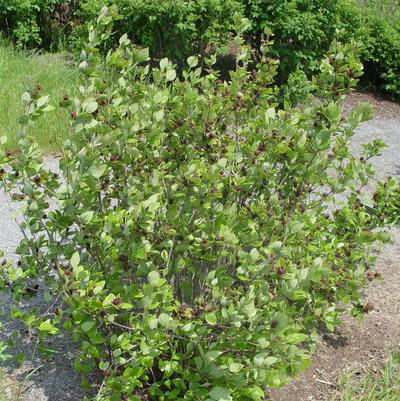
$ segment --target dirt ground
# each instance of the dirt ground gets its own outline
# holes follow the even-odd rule
[[[367,102],[373,105],[374,113],[374,119],[378,120],[383,119],[395,119],[399,120],[399,126],[400,124],[400,103],[395,102],[391,101],[387,98],[379,94],[366,93],[362,92],[355,92],[346,98],[344,105],[344,109],[347,110],[353,106],[359,103]]]

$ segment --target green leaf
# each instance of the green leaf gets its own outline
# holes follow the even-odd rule
[[[211,361],[213,361],[217,359],[222,353],[221,351],[215,350],[211,350],[213,351],[206,352],[205,355],[206,360]]]
[[[164,58],[160,60],[160,68],[163,70],[167,68],[170,64],[170,60],[169,62],[168,58]]]
[[[260,254],[256,248],[254,248],[250,251],[250,255],[252,262],[255,262],[259,259],[260,255]]]
[[[147,258],[147,252],[144,246],[142,244],[135,249],[135,255],[138,259],[142,260],[146,260]]]
[[[49,318],[48,320],[47,320],[43,322],[38,326],[38,330],[44,332],[48,333],[53,335],[59,333],[59,329],[52,324]]]
[[[381,232],[377,233],[377,239],[380,241],[385,243],[390,242],[390,241],[392,237],[389,233],[385,232]]]
[[[95,163],[90,167],[89,172],[94,178],[99,179],[105,173],[106,169],[106,165],[101,163]]]
[[[78,267],[78,266],[80,262],[80,256],[77,250],[72,256],[70,262],[72,267],[74,268]]]
[[[283,243],[280,241],[276,241],[274,242],[269,246],[274,252],[278,252],[282,247]]]
[[[251,396],[254,401],[260,401],[264,399],[265,395],[265,393],[263,389],[258,386],[253,386],[250,390],[249,392]]]
[[[164,116],[164,111],[165,110],[161,109],[160,110],[154,113],[153,116],[154,120],[157,122],[159,122],[163,120]]]
[[[265,349],[269,347],[270,343],[270,341],[269,341],[264,338],[259,338],[257,341],[258,344],[260,348]]]
[[[24,92],[22,96],[21,95],[21,100],[26,103],[30,102],[31,101],[31,97],[29,92]]]
[[[323,266],[323,261],[321,257],[318,257],[314,259],[313,263],[313,267],[317,269],[321,269]]]
[[[198,64],[198,57],[194,56],[190,56],[187,60],[187,62],[190,68],[193,68],[197,66]]]
[[[228,226],[222,225],[220,229],[220,234],[224,239],[226,242],[234,244],[237,244],[239,241],[235,234],[233,232]]]
[[[148,280],[151,285],[157,286],[160,281],[160,276],[158,272],[154,270],[148,274]]]
[[[51,112],[55,110],[55,107],[51,105],[47,105],[46,107],[42,108],[42,111],[46,113],[49,112]]]
[[[159,317],[158,318],[158,322],[164,327],[169,327],[171,319],[169,315],[165,313],[161,313]]]
[[[218,167],[222,168],[223,170],[226,166],[228,161],[227,158],[220,158],[217,163]]]
[[[218,401],[232,401],[232,397],[230,395],[230,390],[227,389],[222,387],[214,387],[208,394],[213,400]]]
[[[88,211],[86,212],[85,212],[80,215],[80,219],[83,224],[88,224],[93,219],[94,213],[93,211]]]
[[[46,291],[43,296],[46,303],[47,301],[47,303],[50,302],[53,298],[52,294],[47,291]]]
[[[107,295],[103,301],[103,306],[106,307],[111,305],[113,300],[115,299],[115,295],[114,294],[111,294]]]
[[[298,145],[299,148],[303,148],[305,146],[307,139],[307,135],[305,134],[303,134],[298,141],[297,145]]]
[[[96,322],[92,321],[86,321],[88,322],[84,322],[81,326],[82,330],[86,333],[90,331],[94,326],[95,328]]]
[[[216,325],[217,323],[217,317],[215,313],[208,313],[205,315],[205,319],[208,324],[212,325]]]
[[[276,113],[275,108],[268,108],[265,113],[265,118],[267,122],[270,120],[274,120],[276,116]]]
[[[104,370],[103,371],[109,368],[110,364],[108,361],[101,361],[99,364],[99,365],[100,370]]]
[[[166,78],[167,82],[173,81],[176,77],[176,71],[173,69],[168,69],[166,74]]]
[[[49,95],[45,95],[45,96],[40,97],[37,102],[37,107],[39,108],[43,108],[43,106],[47,105],[47,104],[49,101]]]
[[[287,336],[286,339],[290,344],[297,344],[306,341],[308,337],[306,334],[302,333],[294,333]]]
[[[240,363],[231,363],[229,366],[229,371],[232,373],[239,373],[240,371],[243,367]]]
[[[278,358],[272,356],[268,356],[268,354],[266,353],[260,353],[256,355],[255,354],[254,360],[255,364],[259,366],[266,366],[268,367],[272,365],[278,361]]]
[[[97,283],[93,289],[93,293],[94,295],[98,295],[104,288],[105,284],[105,281],[101,281]]]

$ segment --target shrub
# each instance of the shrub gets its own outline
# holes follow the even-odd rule
[[[260,40],[265,29],[271,31],[274,35],[273,55],[280,58],[280,75],[285,79],[298,67],[309,73],[318,70],[320,59],[328,50],[331,43],[335,37],[337,30],[342,28],[340,17],[341,10],[347,2],[340,0],[327,1],[323,0],[244,0],[245,13],[252,23],[251,40],[255,48],[259,48]]]
[[[298,68],[298,69],[291,73],[288,78],[286,84],[282,86],[283,100],[289,103],[294,106],[302,104],[307,104],[312,99],[313,95],[312,95],[314,87],[312,83],[308,78],[306,73],[302,70]]]
[[[119,36],[125,33],[136,43],[149,48],[151,56],[159,59],[166,57],[182,65],[188,56],[199,53],[202,61],[207,51],[222,49],[226,46],[231,33],[235,28],[236,15],[241,12],[241,6],[238,0],[169,0],[158,2],[151,0],[120,0],[116,1],[108,1],[110,5],[117,4],[120,16],[115,26]],[[81,16],[86,21],[95,20],[105,1],[96,0],[84,0],[81,6]],[[86,29],[82,39],[86,40]]]
[[[332,41],[337,38],[343,41],[348,41],[354,37],[362,46],[361,60],[365,67],[364,82],[368,85],[373,85],[397,98],[400,93],[400,45],[399,14],[394,12],[395,8],[395,3],[367,1],[361,8],[354,1],[342,0],[325,1],[321,0],[293,0],[283,1],[245,0],[245,13],[252,23],[252,28],[250,32],[250,40],[254,48],[259,48],[260,40],[265,28],[274,34],[274,45],[272,49],[272,54],[281,60],[279,73],[282,82],[286,82],[289,76],[299,68],[309,75],[318,69],[321,56],[327,51]]]
[[[353,55],[353,46],[335,44],[315,81],[325,99],[303,110],[275,108],[272,84],[278,63],[264,56],[253,74],[247,70],[249,51],[244,46],[238,55],[238,67],[228,83],[220,81],[210,58],[203,75],[196,57],[190,57],[180,80],[171,61],[162,58],[158,68],[149,69],[147,52],[132,46],[125,35],[102,64],[98,47],[111,34],[112,16],[103,8],[96,30],[90,30],[90,41],[80,56],[84,79],[79,97],[73,100],[65,97],[61,103],[71,111],[72,134],[67,140],[58,175],[43,168],[43,156],[22,128],[18,155],[3,155],[2,180],[15,198],[24,199],[22,228],[26,234],[18,249],[21,261],[2,263],[2,284],[12,287],[17,299],[36,286],[50,304],[45,311],[15,311],[40,338],[59,333],[63,325],[81,345],[81,353],[74,365],[83,374],[99,368],[105,377],[98,396],[105,400],[264,400],[267,387],[281,386],[307,366],[320,328],[334,329],[339,322],[341,304],[353,303],[355,312],[364,312],[360,292],[371,259],[367,250],[375,241],[388,239],[384,232],[373,230],[382,220],[372,198],[367,208],[360,193],[373,177],[373,170],[367,162],[383,145],[378,141],[365,146],[361,158],[353,157],[348,146],[355,129],[370,113],[370,107],[359,107],[342,119],[341,102],[344,93],[354,87],[362,68]],[[51,109],[48,97],[35,93],[22,95],[26,107],[25,126]],[[374,198],[386,202],[383,190]]]
[[[390,94],[394,97],[400,98],[400,29],[393,24],[391,20],[386,17],[382,17],[376,14],[369,8],[363,17],[362,24],[356,33],[358,39],[363,45],[363,50],[362,59],[365,66],[367,82],[371,83],[383,91]]]
[[[72,30],[70,24],[74,17],[76,11],[79,6],[79,0],[0,0],[0,30],[13,38],[20,46],[27,47],[43,47],[49,49],[68,32]]]
[[[13,39],[19,45],[23,47],[41,47],[47,49],[56,49],[61,42],[70,43],[80,46],[86,39],[86,25],[95,20],[102,6],[107,2],[111,5],[118,4],[120,15],[115,27],[118,37],[126,33],[138,44],[149,47],[153,57],[168,57],[180,63],[190,54],[200,54],[203,58],[207,50],[223,49],[235,26],[235,17],[242,9],[240,2],[236,0],[184,0],[172,0],[157,2],[150,0],[121,0],[115,1],[85,0],[81,1],[77,0],[0,0],[0,30]]]
[[[366,1],[364,5],[360,8],[350,3],[345,7],[341,8],[340,18],[344,27],[343,33],[341,37],[346,39],[353,38],[359,42],[361,47],[360,59],[364,65],[365,73],[363,79],[363,84],[370,87],[374,87],[389,94],[394,98],[399,98],[400,92],[400,44],[399,13],[394,12],[395,2],[379,1]]]

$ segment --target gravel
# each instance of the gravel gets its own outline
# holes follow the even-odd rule
[[[34,339],[30,337],[21,325],[11,320],[7,316],[12,301],[7,294],[0,293],[0,307],[4,313],[0,316],[0,320],[4,325],[0,330],[0,339],[4,340],[10,338],[14,330],[18,331],[15,349],[16,353],[23,352],[28,356],[22,366],[10,365],[8,367],[11,375],[23,380],[28,376],[26,388],[20,401],[77,401],[82,399],[86,393],[80,386],[80,378],[73,368],[73,358],[76,353],[76,347],[65,334],[55,337],[50,345],[56,350],[51,358],[44,360],[40,357]],[[360,150],[361,144],[366,143],[376,138],[382,138],[388,146],[381,155],[374,160],[379,178],[387,176],[400,174],[400,161],[398,157],[400,141],[400,119],[381,118],[365,123],[353,138],[352,145],[356,153]],[[10,205],[8,197],[0,191],[0,249],[4,250],[9,257],[15,257],[14,252],[21,237],[14,215],[16,206]],[[28,309],[42,304],[42,300],[37,297],[25,302],[19,306]],[[52,171],[57,169],[57,159],[49,158],[45,162]],[[395,243],[400,244],[400,234],[399,230],[395,234]],[[386,250],[398,248],[394,247]]]
[[[14,401],[81,401],[88,392],[83,390],[80,384],[81,378],[79,374],[74,371],[73,365],[74,357],[77,353],[77,347],[67,335],[58,335],[46,343],[47,348],[53,351],[47,351],[48,355],[43,358],[35,339],[31,337],[23,325],[16,321],[9,318],[10,307],[14,303],[8,293],[0,292],[0,323],[4,324],[0,328],[0,340],[4,341],[13,340],[15,346],[6,350],[16,356],[21,353],[25,354],[25,360],[21,365],[13,361],[6,364],[6,369],[12,378],[21,383],[22,391],[21,397]],[[0,249],[5,252],[5,256],[12,259],[16,259],[15,250],[22,236],[17,223],[18,207],[10,202],[9,196],[0,190]],[[43,296],[37,296],[17,304],[19,308],[28,310],[34,307],[40,307],[44,305]],[[57,171],[58,162],[57,158],[45,158],[46,166],[52,171]]]
[[[395,176],[400,174],[400,160],[399,156],[400,146],[400,114],[398,119],[375,119],[364,124],[352,139],[352,146],[356,153],[361,149],[361,145],[370,142],[375,139],[380,138],[385,142],[387,146],[383,151],[381,156],[374,158],[373,163],[376,168],[377,178],[381,179],[390,176]]]

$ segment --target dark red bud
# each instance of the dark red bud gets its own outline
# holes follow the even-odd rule
[[[121,304],[121,299],[117,297],[118,298],[116,298],[112,301],[113,305],[117,306]]]

